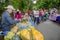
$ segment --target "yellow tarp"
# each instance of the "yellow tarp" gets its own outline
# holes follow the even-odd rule
[[[32,33],[33,37],[34,40],[44,40],[44,36],[42,35],[43,34],[38,31],[34,29],[32,29]]]
[[[20,35],[22,39],[23,40],[31,40],[30,37],[30,32],[27,30],[22,30],[21,32],[20,30]]]
[[[20,35],[23,40],[44,40],[44,36],[41,34],[43,33],[41,33],[35,29],[33,28],[30,29],[32,30],[24,30],[20,31]]]

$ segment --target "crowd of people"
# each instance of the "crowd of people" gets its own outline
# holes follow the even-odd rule
[[[6,8],[6,11],[5,11],[2,13],[2,21],[1,21],[1,25],[2,25],[2,33],[4,35],[4,40],[11,40],[12,39],[12,37],[15,37],[17,33],[19,33],[22,30],[23,31],[25,29],[25,30],[31,30],[32,29],[34,31],[34,35],[37,32],[38,34],[35,35],[40,36],[39,38],[39,40],[41,39],[41,40],[44,40],[44,38],[43,35],[33,27],[35,27],[35,25],[34,22],[36,22],[37,24],[39,24],[39,21],[41,21],[39,20],[39,11],[38,10],[33,11],[33,16],[32,13],[30,12],[30,10],[27,11],[28,11],[23,13],[21,11],[19,11],[19,9],[15,10],[12,5],[8,5],[7,7],[5,7]],[[13,13],[13,15],[14,17],[11,17],[11,15],[10,14]],[[29,33],[26,33],[27,35],[29,35]],[[22,36],[19,34],[19,36]],[[32,16],[34,17],[32,18]],[[23,39],[23,38],[20,38]],[[37,39],[37,38],[34,38]],[[15,38],[14,39],[15,40]],[[23,34],[23,33],[22,33]],[[39,34],[39,35],[38,34]],[[15,36],[14,36],[15,35]],[[41,35],[41,36],[40,35]],[[41,38],[42,38],[42,39]],[[20,39],[19,40],[20,40]]]
[[[40,9],[42,10],[38,9],[34,9],[33,11],[28,10],[28,11],[23,13],[20,11],[16,11],[18,12],[14,13],[14,17],[17,21],[18,20],[20,19],[20,21],[22,17],[25,16],[26,13],[29,17],[30,15],[30,17],[34,23],[38,24],[42,21],[46,20],[47,19],[49,14],[48,11],[49,10],[44,9],[46,10]]]
[[[5,12],[3,12],[3,14],[2,14],[2,22],[1,22],[1,25],[2,25],[2,30],[3,32],[7,32],[10,31],[11,28],[11,25],[16,25],[18,23],[23,21],[28,21],[31,22],[31,24],[32,26],[35,26],[35,23],[36,25],[39,25],[41,22],[46,21],[49,18],[50,15],[56,15],[58,13],[56,8],[50,9],[48,11],[47,9],[34,9],[33,11],[30,11],[30,10],[26,11],[26,12],[22,12],[19,9],[15,10],[12,5],[8,5],[7,7],[5,7],[7,10]],[[10,14],[13,12],[14,15],[13,16],[14,16],[14,19],[12,18]],[[24,18],[25,20],[23,20]],[[14,10],[15,10],[15,11]]]

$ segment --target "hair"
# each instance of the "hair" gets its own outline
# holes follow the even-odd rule
[[[19,14],[19,11],[15,12],[18,14]]]
[[[53,12],[52,14],[54,14]]]

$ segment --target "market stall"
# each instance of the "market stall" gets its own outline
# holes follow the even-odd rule
[[[4,40],[44,40],[44,37],[42,33],[35,29],[33,25],[32,26],[33,22],[28,21],[30,20],[29,17],[30,16],[26,16],[20,21],[22,22],[17,23],[16,26],[15,26],[8,32],[6,36],[4,36]],[[28,17],[29,20],[27,20]],[[26,17],[26,18],[25,19],[25,17]]]

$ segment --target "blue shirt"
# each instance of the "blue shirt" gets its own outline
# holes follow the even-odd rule
[[[1,21],[2,26],[2,30],[5,31],[10,31],[11,25],[16,24],[18,22],[14,20],[11,18],[11,17],[9,12],[5,11],[2,15],[2,23]]]

